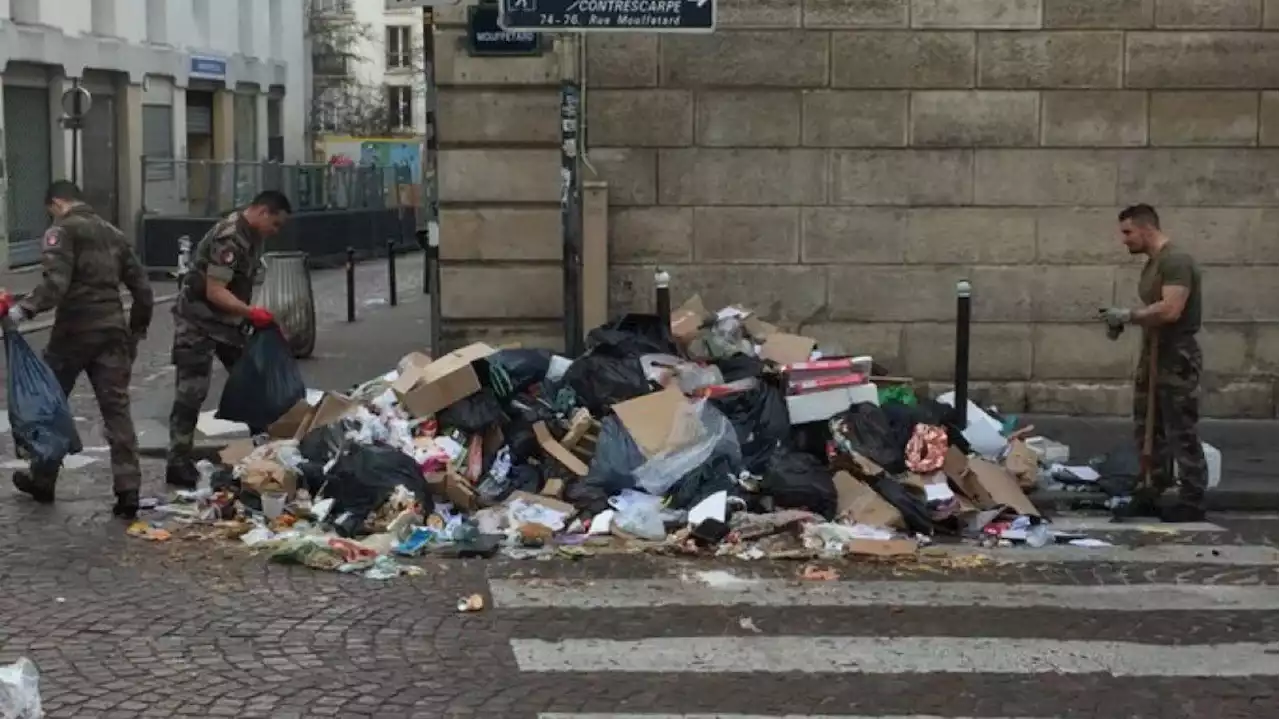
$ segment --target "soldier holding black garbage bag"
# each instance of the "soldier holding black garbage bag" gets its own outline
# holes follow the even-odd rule
[[[66,396],[70,394],[81,372],[87,374],[101,411],[110,457],[116,503],[112,511],[119,517],[134,518],[138,508],[141,475],[135,431],[130,411],[129,385],[138,342],[145,336],[153,315],[154,295],[144,269],[133,250],[132,242],[84,202],[82,193],[74,183],[62,180],[50,184],[45,196],[45,208],[54,220],[42,239],[42,283],[18,303],[7,292],[0,296],[0,311],[14,326],[39,314],[55,308],[55,320],[43,358]],[[32,459],[30,470],[15,472],[12,479],[16,488],[42,503],[53,502],[62,454],[55,461]],[[132,306],[126,320],[119,287],[123,284],[131,294]],[[65,428],[74,440],[71,452],[79,451],[79,441],[73,426]]]
[[[245,209],[232,213],[216,223],[195,247],[189,271],[184,275],[174,308],[175,324],[172,358],[176,373],[175,397],[169,423],[170,436],[166,474],[166,484],[193,489],[198,483],[198,474],[191,456],[199,413],[209,391],[214,355],[229,371],[242,355],[246,342],[245,324],[259,330],[275,325],[272,313],[263,307],[250,305],[256,275],[260,271],[262,244],[280,231],[292,211],[289,199],[279,191],[268,190],[258,194]],[[265,428],[251,427],[255,434]]]

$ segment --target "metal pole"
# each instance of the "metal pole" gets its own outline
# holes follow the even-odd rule
[[[434,11],[427,5],[423,10],[422,20],[425,123],[424,146],[421,158],[422,170],[422,182],[416,226],[416,233],[425,252],[423,286],[424,293],[430,293],[430,305],[429,342],[432,353],[437,356],[443,353],[441,342],[442,319],[439,248],[440,240],[437,162],[439,143],[437,120],[437,89],[435,79]]]
[[[356,252],[353,247],[348,246],[346,250],[347,259],[345,268],[346,272],[346,286],[347,322],[355,322],[355,256]]]
[[[388,274],[389,304],[393,307],[397,305],[398,298],[396,269],[395,242],[394,238],[389,238],[386,242]]]
[[[955,340],[954,399],[955,425],[961,429],[967,427],[970,339],[971,305],[971,284],[966,280],[960,280],[956,286],[957,307]]]
[[[581,299],[582,257],[581,189],[579,144],[581,89],[574,69],[562,73],[560,99],[562,187],[560,196],[562,229],[565,350],[572,356],[581,355],[583,342],[583,316]],[[564,42],[577,42],[576,38],[569,37]]]
[[[669,321],[671,314],[671,299],[669,286],[670,282],[670,277],[669,273],[659,267],[655,272],[654,279],[656,293],[655,300],[656,312],[659,318],[665,318]]]
[[[73,184],[79,185],[79,169],[80,165],[79,152],[80,131],[82,123],[82,93],[76,92],[73,96],[73,106],[71,122],[72,139],[71,150],[71,180]],[[79,78],[74,78],[72,87],[79,88],[80,84]]]

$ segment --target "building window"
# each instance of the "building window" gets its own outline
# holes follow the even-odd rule
[[[318,76],[339,77],[345,77],[349,75],[349,69],[348,56],[339,52],[334,47],[317,44],[313,51],[312,57],[313,67],[313,73]]]
[[[388,69],[407,69],[411,68],[410,55],[412,44],[410,26],[391,25],[386,27],[386,42],[387,58],[386,65]]]
[[[320,14],[349,14],[351,11],[351,5],[350,0],[312,0],[314,12]]]
[[[413,100],[411,87],[405,86],[386,86],[389,124],[393,131],[413,130]]]

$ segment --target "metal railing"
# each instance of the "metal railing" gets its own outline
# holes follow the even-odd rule
[[[249,203],[255,195],[264,190],[278,190],[288,196],[296,212],[366,209],[413,208],[417,203],[417,189],[412,180],[413,170],[408,166],[345,165],[207,160],[183,160],[143,156],[141,160],[143,176],[142,206],[144,215],[200,217],[217,217]]]

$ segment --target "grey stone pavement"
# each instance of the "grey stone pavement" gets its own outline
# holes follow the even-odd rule
[[[1116,544],[1114,549],[994,550],[995,559],[929,552],[924,563],[820,562],[840,573],[834,581],[801,581],[799,563],[599,554],[576,561],[461,560],[433,557],[417,561],[425,575],[382,582],[275,564],[237,544],[177,540],[155,544],[128,537],[109,513],[109,476],[92,400],[83,384],[72,397],[93,462],[63,474],[56,506],[36,506],[0,481],[0,664],[25,656],[38,663],[47,717],[392,717],[505,719],[731,719],[820,716],[1054,717],[1104,719],[1274,716],[1276,700],[1278,541],[1275,512],[1214,514],[1206,524],[1175,528],[1141,525],[1110,526],[1094,516],[1063,517],[1094,528],[1087,534]],[[427,303],[405,257],[399,308],[386,307],[382,262],[361,266],[359,321],[347,325],[341,273],[315,276],[321,330],[315,359],[302,363],[311,386],[339,389],[381,373],[408,351],[425,347]],[[135,379],[135,418],[163,424],[172,392],[164,311],[141,352]],[[1063,432],[1089,426],[1092,434],[1056,435],[1079,449],[1108,448],[1123,423],[1066,423]],[[160,460],[144,461],[146,490],[162,493]],[[484,611],[459,614],[455,603],[474,593],[485,597]],[[1220,445],[1232,467],[1228,440],[1245,435],[1228,425]],[[1274,447],[1241,444],[1250,456],[1275,455]],[[0,457],[13,457],[7,434],[0,442]],[[1047,435],[1053,419],[1034,418]]]

